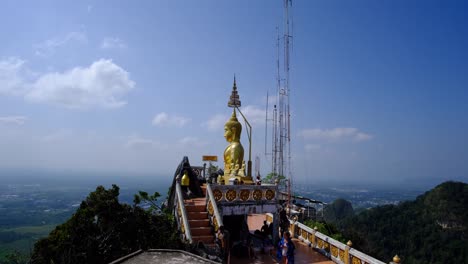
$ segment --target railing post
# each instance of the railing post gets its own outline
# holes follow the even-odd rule
[[[290,221],[291,237],[294,237],[292,238],[296,237],[296,231],[295,233],[296,229],[296,223],[293,219],[293,221]]]
[[[316,233],[318,229],[316,226],[315,226],[312,233],[312,241],[310,241],[313,249],[314,248],[318,245],[317,244]]]
[[[345,250],[345,264],[349,264],[353,262],[351,262],[351,257],[349,253],[350,250],[352,245],[352,242],[349,240],[346,245]]]
[[[400,259],[398,255],[396,255],[393,257],[393,261],[390,262],[390,264],[400,264]]]

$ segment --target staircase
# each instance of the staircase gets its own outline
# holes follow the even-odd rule
[[[214,235],[213,230],[210,224],[210,221],[208,217],[208,213],[206,207],[206,197],[200,197],[200,198],[188,199],[184,201],[191,233],[193,243],[196,244],[200,241],[204,243],[207,246],[214,246]],[[203,188],[203,191],[206,196],[206,188]]]

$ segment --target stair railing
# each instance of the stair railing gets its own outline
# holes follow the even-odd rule
[[[353,250],[351,240],[346,244],[340,242],[317,231],[317,229],[313,229],[299,222],[289,220],[291,221],[290,230],[293,235],[300,240],[306,243],[311,247],[315,249],[322,254],[330,258],[335,263],[341,264],[356,263],[385,264],[385,263],[355,249]]]
[[[181,187],[180,182],[176,182],[176,200],[175,204],[176,208],[175,212],[178,225],[178,226],[181,230],[183,235],[183,240],[187,241],[190,244],[192,244],[192,238],[186,210],[185,206]]]
[[[211,225],[214,227],[214,231],[217,232],[219,227],[223,225],[223,222],[217,206],[216,201],[211,188],[211,184],[207,184],[207,188],[206,189],[207,193],[206,198],[206,203],[207,209],[209,216]]]

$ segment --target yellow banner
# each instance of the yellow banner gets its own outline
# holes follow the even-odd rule
[[[215,161],[215,163],[218,159],[218,157],[216,156],[203,156],[203,161]]]

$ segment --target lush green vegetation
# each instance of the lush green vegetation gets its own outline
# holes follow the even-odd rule
[[[354,211],[351,202],[341,198],[338,199],[324,207],[324,218],[326,222],[337,224],[344,220],[345,219],[350,217],[354,215]]]
[[[277,179],[280,184],[284,184],[284,182],[286,178],[284,175],[280,175],[277,173],[271,172],[265,176],[262,180],[262,182],[267,183],[274,183]]]
[[[114,185],[109,189],[100,186],[85,199],[75,213],[69,220],[55,228],[47,237],[40,240],[35,244],[32,256],[31,263],[107,263],[129,253],[139,249],[158,248],[177,248],[181,246],[177,236],[177,232],[171,217],[165,214],[155,214],[138,206],[138,203],[144,200],[148,202],[154,201],[160,194],[149,196],[141,193],[135,197],[135,202],[133,206],[118,202],[119,187]]]
[[[305,220],[304,224],[313,229],[317,227],[317,231],[328,236],[333,238],[334,239],[343,243],[346,243],[346,240],[341,233],[334,224],[321,221]]]
[[[38,238],[45,237],[54,229],[56,225],[42,225],[38,226],[25,226],[13,228],[0,229],[0,263],[7,262],[7,256],[16,255],[23,255],[25,259],[31,252],[35,242]]]
[[[468,263],[468,242],[467,235],[468,213],[468,184],[457,182],[446,182],[420,196],[414,201],[404,202],[398,205],[391,205],[381,206],[366,210],[355,216],[348,219],[340,224],[344,236],[352,240],[354,247],[366,253],[382,260],[390,260],[396,253],[400,256],[404,264],[432,263]]]

